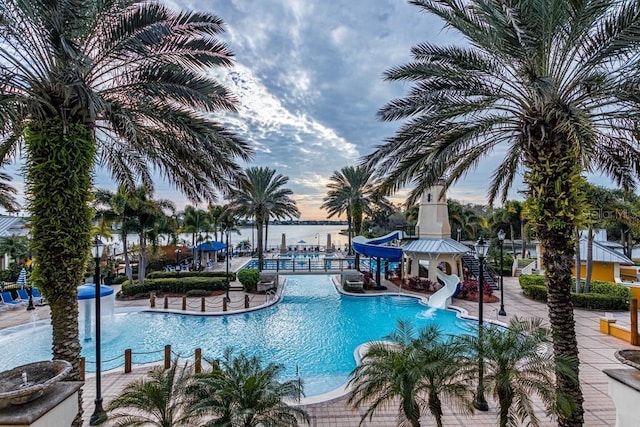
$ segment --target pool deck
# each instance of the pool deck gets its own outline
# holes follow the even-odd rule
[[[625,367],[613,357],[616,350],[634,348],[631,344],[599,332],[599,319],[605,316],[605,312],[575,309],[575,318],[581,364],[580,374],[585,402],[585,426],[615,426],[615,407],[608,395],[608,378],[602,371],[606,369],[619,369]],[[499,302],[485,304],[484,311],[485,320],[507,321],[515,315],[522,318],[535,317],[547,319],[547,305],[530,300],[523,296],[516,278],[505,278],[504,285],[506,317],[498,316]],[[311,426],[344,427],[360,425],[362,411],[355,411],[346,406],[346,397],[342,396],[325,402],[304,405],[311,418]],[[497,422],[496,402],[487,394],[490,410],[486,413],[478,412],[470,417],[458,415],[445,406],[444,426],[495,426]],[[149,366],[134,367],[132,374],[123,374],[121,369],[102,374],[102,394],[106,405],[127,383],[147,374]],[[49,308],[46,305],[28,313],[24,308],[0,311],[0,329],[49,317]],[[95,391],[95,375],[88,375],[84,387],[84,417],[86,426],[94,407]],[[372,421],[366,420],[361,426],[375,426],[386,427],[396,425],[396,416],[397,406],[376,413]],[[470,316],[477,316],[478,303],[454,299],[454,305],[468,312]],[[538,416],[541,421],[540,426],[555,426],[558,424],[545,416],[543,408],[538,406]],[[116,307],[148,305],[147,299],[136,301],[117,301]],[[244,301],[244,293],[234,290],[231,294],[232,301]],[[263,299],[254,297],[251,301],[251,306],[255,307],[264,303]],[[431,424],[433,421],[428,413],[423,413],[423,425]],[[390,291],[398,292],[397,288],[389,282],[384,282]],[[630,313],[618,312],[615,317],[625,318]],[[241,263],[242,259],[238,259],[234,262]],[[212,306],[216,305],[212,299]]]

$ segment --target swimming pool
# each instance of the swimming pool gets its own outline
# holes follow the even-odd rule
[[[174,352],[192,359],[194,348],[201,347],[204,358],[219,358],[226,347],[233,347],[237,351],[261,355],[263,360],[283,364],[285,368],[285,379],[297,378],[297,372],[304,379],[306,396],[315,396],[335,389],[346,383],[348,375],[355,366],[354,349],[367,341],[379,340],[395,328],[397,319],[409,319],[419,328],[436,322],[446,334],[460,334],[472,330],[475,323],[457,317],[454,311],[432,309],[413,297],[392,295],[360,297],[344,295],[338,293],[329,276],[321,275],[288,276],[281,301],[267,308],[247,313],[219,316],[194,316],[146,312],[120,313],[102,324],[102,370],[108,370],[123,364],[122,355],[127,348],[134,349],[134,364],[161,360],[164,344],[171,344]],[[0,360],[0,371],[34,361],[51,358],[51,329],[49,325],[38,322],[32,325],[0,331],[0,346],[3,350],[3,356]],[[81,341],[88,371],[93,371],[95,350],[93,341]]]

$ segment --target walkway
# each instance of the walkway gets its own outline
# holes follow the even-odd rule
[[[580,374],[585,400],[585,427],[610,426],[615,425],[615,408],[612,401],[607,394],[608,384],[606,375],[602,374],[603,369],[624,368],[614,357],[614,352],[619,349],[634,348],[629,344],[599,332],[599,318],[604,316],[604,312],[575,309],[575,317],[581,361]],[[340,427],[359,426],[362,411],[355,412],[346,406],[346,398],[342,397],[331,401],[304,406],[311,416],[311,426],[327,427],[331,426]],[[522,318],[533,317],[548,318],[546,305],[532,301],[523,297],[516,278],[505,278],[505,308],[508,314],[507,320],[516,315]],[[135,367],[132,374],[122,374],[120,370],[103,374],[102,381],[103,396],[106,405],[129,382],[146,374],[149,370],[149,366]],[[477,413],[470,417],[460,416],[445,408],[444,426],[497,426],[496,404],[488,393],[490,409],[488,413]],[[32,312],[22,310],[0,311],[0,329],[17,324],[29,322],[35,314],[40,319],[48,317],[48,307],[44,306]],[[88,425],[88,419],[93,410],[95,395],[95,381],[94,376],[89,375],[84,386],[84,397],[85,425]],[[367,420],[361,425],[387,427],[396,425],[396,406],[376,414],[371,422]],[[499,303],[485,304],[485,319],[505,320],[497,315]],[[468,311],[471,316],[477,315],[477,303],[455,299],[454,304]],[[539,407],[539,415],[542,427],[558,425],[545,417],[543,409]],[[433,420],[425,413],[423,424],[427,425],[432,424]],[[232,301],[242,297],[242,292],[233,292]],[[134,302],[147,306],[147,300]],[[116,305],[132,305],[132,302],[121,303]],[[391,289],[396,289],[389,283],[385,283]],[[616,313],[620,317],[624,317],[624,313]]]

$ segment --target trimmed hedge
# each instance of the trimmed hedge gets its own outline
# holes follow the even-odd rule
[[[257,284],[260,279],[260,271],[257,269],[243,269],[238,272],[237,277],[243,286],[243,290],[246,292],[255,292],[257,289]]]
[[[150,279],[173,278],[202,277],[214,278],[219,277],[226,278],[226,271],[204,271],[200,272],[194,271],[182,271],[178,272],[168,271],[154,271],[149,273],[146,277]],[[229,273],[230,281],[236,281],[236,274],[230,271]]]
[[[121,291],[123,295],[130,296],[151,292],[162,293],[160,292],[181,293],[186,293],[192,290],[204,290],[210,292],[216,290],[226,290],[228,286],[228,282],[226,278],[222,277],[185,277],[180,279],[170,278],[146,279],[143,285],[135,283],[131,284],[128,282],[124,283]]]
[[[571,295],[573,306],[577,308],[595,309],[602,310],[628,310],[631,297],[630,291],[627,287],[615,283],[599,281],[592,281],[591,288],[589,293],[575,293],[575,281],[573,282]],[[524,295],[537,301],[546,302],[547,298],[547,289],[543,275],[521,275],[519,281]]]

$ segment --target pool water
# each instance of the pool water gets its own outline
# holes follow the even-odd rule
[[[338,293],[329,276],[321,275],[287,276],[282,301],[270,307],[248,313],[219,316],[197,316],[141,312],[115,314],[113,318],[102,322],[102,371],[122,366],[124,349],[132,348],[134,363],[157,361],[162,358],[164,345],[171,344],[173,352],[193,360],[194,348],[200,347],[204,358],[211,359],[221,357],[225,348],[232,347],[237,351],[260,355],[264,362],[273,362],[285,365],[284,379],[304,378],[305,394],[311,396],[334,390],[344,384],[355,366],[354,351],[356,347],[368,341],[381,339],[395,328],[397,319],[409,320],[418,328],[435,322],[446,335],[465,333],[473,329],[473,323],[457,317],[454,311],[432,309],[413,297],[401,296],[379,296],[357,297]],[[34,361],[51,358],[51,327],[38,322],[32,326],[8,329],[0,332],[0,346],[3,350],[3,356],[0,360],[0,371]],[[93,341],[82,341],[82,353],[87,360],[87,371],[94,371],[95,350]]]

